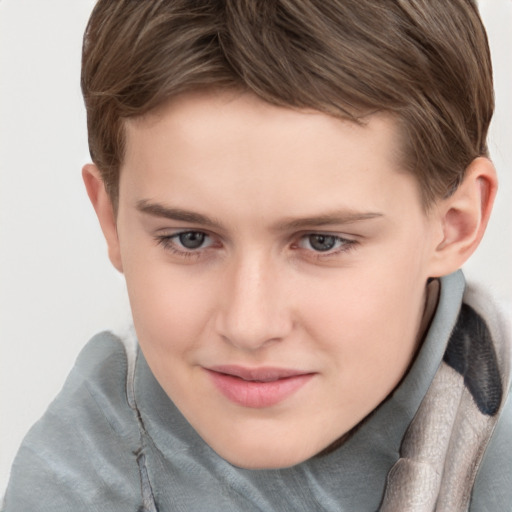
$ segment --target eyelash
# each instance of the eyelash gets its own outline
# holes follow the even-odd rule
[[[161,246],[166,250],[180,257],[187,258],[199,258],[204,256],[204,252],[216,244],[213,243],[205,248],[201,247],[197,249],[179,249],[174,241],[182,235],[191,233],[204,235],[206,240],[212,237],[203,231],[188,230],[169,235],[158,235],[154,237],[158,245]],[[317,232],[310,232],[300,236],[299,241],[292,244],[292,249],[300,249],[299,242],[313,236],[320,236],[331,237],[335,239],[335,243],[341,243],[340,247],[334,250],[320,251],[316,251],[312,249],[304,249],[312,255],[316,259],[320,260],[348,252],[355,249],[359,244],[359,240],[344,238],[340,236],[327,233]]]

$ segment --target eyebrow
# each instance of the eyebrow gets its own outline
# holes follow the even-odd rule
[[[309,217],[284,219],[272,226],[272,231],[286,231],[300,229],[346,224],[383,217],[384,215],[378,212],[360,212],[352,210],[337,210],[316,216]],[[137,202],[137,210],[141,212],[152,216],[190,223],[197,224],[214,229],[224,230],[225,228],[221,222],[204,214],[151,202],[145,199]]]
[[[276,224],[274,228],[277,231],[284,231],[296,229],[346,224],[383,217],[383,214],[376,212],[363,212],[347,211],[337,211],[317,216],[286,220],[282,221]]]
[[[136,205],[138,211],[156,217],[164,218],[196,224],[200,224],[204,226],[216,229],[224,229],[222,223],[208,216],[195,212],[178,208],[169,207],[158,203],[153,203],[148,200],[139,200]]]

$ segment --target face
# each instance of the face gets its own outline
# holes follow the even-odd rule
[[[380,404],[402,379],[417,349],[433,247],[438,243],[439,227],[423,210],[415,178],[399,169],[399,136],[392,118],[374,114],[363,127],[313,111],[298,111],[269,105],[249,94],[227,92],[180,95],[154,115],[127,123],[127,150],[121,172],[117,228],[120,259],[117,265],[125,274],[139,343],[158,382],[195,429],[217,453],[235,465],[251,468],[285,467],[304,461],[335,442]]]

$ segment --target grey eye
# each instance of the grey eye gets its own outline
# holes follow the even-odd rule
[[[186,232],[178,234],[179,241],[182,246],[187,249],[196,249],[202,246],[204,242],[206,237],[205,233],[200,232],[190,231],[191,232]]]
[[[328,251],[334,248],[337,241],[337,237],[330,235],[317,234],[313,234],[308,236],[308,240],[310,245],[314,250],[322,252]]]

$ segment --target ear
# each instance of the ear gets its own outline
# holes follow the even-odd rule
[[[82,170],[82,175],[89,198],[94,208],[107,243],[109,258],[113,265],[119,272],[123,272],[120,248],[115,216],[113,206],[110,197],[105,188],[103,180],[97,167],[92,164],[86,164]]]
[[[435,215],[440,222],[441,234],[433,253],[431,277],[437,277],[451,273],[459,269],[477,248],[484,234],[491,213],[492,207],[497,190],[497,177],[495,169],[491,161],[483,157],[478,157],[468,167],[462,182],[454,193],[449,197],[440,201],[437,206]]]

